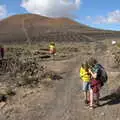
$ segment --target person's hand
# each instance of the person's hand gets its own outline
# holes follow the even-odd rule
[[[92,73],[91,69],[88,69],[89,73]]]

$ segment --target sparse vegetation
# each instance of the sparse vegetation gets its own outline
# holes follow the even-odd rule
[[[117,45],[120,49],[120,43],[119,43]]]
[[[44,79],[50,78],[52,80],[57,80],[61,79],[60,75],[51,71],[47,70],[47,66],[46,66],[43,64],[41,62],[48,59],[49,60],[51,60],[50,56],[49,55],[48,52],[47,47],[39,45],[33,45],[33,46],[29,48],[25,48],[24,45],[22,46],[18,46],[14,47],[10,46],[6,46],[7,48],[5,59],[1,60],[0,61],[0,72],[1,82],[9,84],[11,86],[17,87],[24,86],[36,86],[36,85],[41,83]],[[50,57],[47,57],[45,56],[49,56]],[[7,76],[7,78],[4,77]]]

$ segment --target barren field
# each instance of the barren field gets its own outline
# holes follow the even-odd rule
[[[57,53],[55,57],[50,56],[48,53],[48,43],[42,43],[30,45],[6,45],[6,52],[4,60],[0,61],[0,90],[0,101],[1,99],[0,108],[0,120],[120,120],[120,58],[120,49],[119,44],[112,46],[110,40],[105,40],[101,42],[81,42],[77,43],[73,42],[65,43],[56,43],[57,49]],[[92,110],[84,106],[83,96],[82,89],[82,82],[79,77],[79,69],[82,62],[86,60],[92,56],[96,57],[99,62],[104,65],[108,73],[109,79],[101,91],[101,106]]]

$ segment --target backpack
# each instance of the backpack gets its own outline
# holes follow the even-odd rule
[[[97,65],[99,69],[100,74],[99,78],[100,80],[103,84],[107,82],[108,81],[108,77],[107,72],[106,72],[104,67],[102,65],[98,64]]]

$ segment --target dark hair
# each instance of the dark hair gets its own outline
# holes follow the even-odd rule
[[[89,67],[94,67],[95,65],[96,63],[97,65],[97,60],[95,58],[91,57],[88,61]]]

